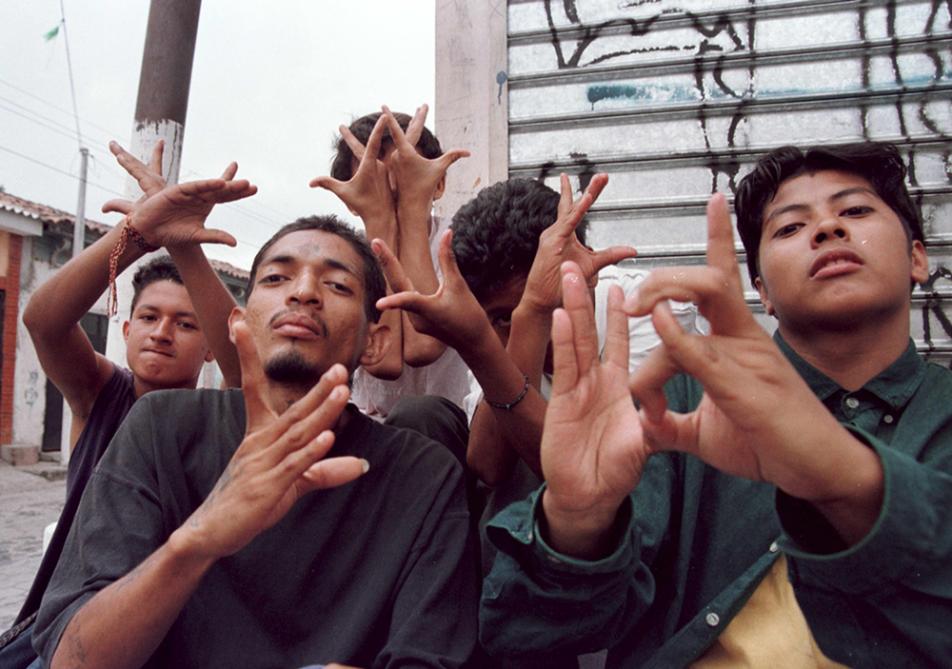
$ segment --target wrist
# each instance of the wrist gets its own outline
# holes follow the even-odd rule
[[[177,564],[207,569],[222,556],[216,554],[202,537],[200,532],[190,518],[186,523],[174,531],[170,536],[166,544],[171,557]]]
[[[609,554],[617,540],[619,512],[623,499],[618,501],[582,509],[567,508],[559,502],[557,495],[552,493],[550,488],[546,488],[542,497],[539,518],[543,539],[555,550],[565,555],[588,560],[598,559]]]

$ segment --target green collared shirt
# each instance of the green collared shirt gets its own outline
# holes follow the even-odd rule
[[[885,477],[883,507],[867,537],[846,549],[820,514],[810,505],[778,492],[771,486],[724,475],[690,456],[670,452],[651,457],[640,482],[621,511],[622,539],[612,555],[592,563],[556,553],[540,538],[536,521],[541,490],[495,517],[487,531],[500,552],[484,585],[480,625],[481,640],[494,654],[536,659],[610,648],[608,667],[679,667],[697,658],[725,628],[769,570],[782,549],[787,556],[790,577],[800,605],[823,652],[832,659],[856,667],[943,666],[952,660],[952,372],[921,360],[912,344],[900,358],[858,391],[848,392],[800,358],[777,334],[776,343],[837,420],[880,455]],[[679,412],[691,411],[699,402],[703,391],[693,379],[678,376],[665,387],[670,407]]]

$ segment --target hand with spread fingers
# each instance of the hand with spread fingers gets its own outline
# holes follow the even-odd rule
[[[816,504],[846,540],[861,538],[875,519],[882,493],[882,469],[874,452],[857,440],[829,413],[755,319],[746,305],[734,249],[730,218],[724,196],[714,195],[708,205],[708,241],[707,266],[663,268],[653,271],[624,306],[629,315],[651,315],[663,345],[654,351],[629,381],[632,394],[640,400],[645,437],[653,450],[674,450],[690,453],[723,472],[754,480],[768,481],[790,495]],[[682,415],[668,411],[662,387],[677,372],[689,373],[704,386],[704,397],[695,412]],[[710,336],[686,335],[673,318],[666,300],[693,301],[712,326]]]
[[[570,261],[576,263],[587,283],[593,286],[600,269],[637,255],[637,250],[628,246],[614,246],[598,251],[587,248],[579,241],[576,230],[591,206],[597,199],[608,182],[607,174],[596,174],[591,180],[583,195],[577,200],[573,200],[573,193],[568,176],[564,173],[560,175],[561,191],[557,221],[542,232],[536,254],[530,270],[521,303],[540,313],[548,314],[561,304],[560,269],[563,262]]]
[[[399,205],[408,202],[418,203],[428,209],[450,166],[461,158],[470,156],[469,151],[458,149],[448,150],[438,157],[433,159],[426,158],[417,151],[416,146],[422,132],[429,107],[425,104],[417,109],[405,133],[388,107],[384,106],[381,118],[385,119],[394,145],[394,150],[388,159],[388,165],[392,181]]]
[[[409,315],[411,324],[419,332],[436,338],[459,351],[461,355],[479,345],[484,336],[493,336],[488,319],[460,273],[452,249],[452,230],[447,230],[440,239],[439,260],[443,278],[436,292],[431,295],[423,295],[415,289],[412,282],[407,276],[399,260],[382,240],[374,238],[372,245],[388,282],[394,293],[378,300],[377,306],[379,310],[401,309]]]
[[[577,264],[568,261],[562,267],[563,308],[557,309],[553,315],[552,336],[554,376],[541,442],[541,466],[547,485],[542,500],[550,544],[558,551],[583,558],[599,558],[620,505],[637,484],[649,453],[644,444],[639,416],[628,391],[628,323],[622,307],[624,298],[620,287],[614,285],[609,291],[606,340],[603,359],[599,360],[599,348],[591,301],[584,274]]]
[[[161,169],[163,146],[161,139],[155,147],[148,165],[139,160],[115,142],[110,142],[110,149],[119,163],[139,184],[145,195],[135,203],[122,199],[111,200],[102,206],[104,212],[116,211],[129,216],[129,222],[142,236],[149,245],[164,247],[207,243],[221,243],[233,246],[237,243],[233,236],[222,230],[204,228],[204,222],[215,205],[249,197],[257,193],[257,188],[244,179],[236,180],[237,164],[233,162],[225,170],[221,178],[201,180],[169,185],[162,176]]]
[[[367,470],[367,462],[351,455],[324,459],[334,442],[333,430],[348,400],[347,373],[342,364],[331,367],[310,391],[279,415],[270,408],[266,394],[268,385],[247,326],[240,321],[233,324],[233,334],[240,358],[247,422],[245,436],[211,493],[176,533],[179,545],[187,546],[190,554],[215,559],[235,553],[263,531],[278,522],[300,497],[313,490],[339,486],[355,480]]]
[[[383,137],[387,128],[387,121],[382,115],[375,124],[365,147],[346,126],[341,125],[339,129],[343,138],[359,162],[357,169],[349,180],[341,181],[329,176],[315,177],[308,185],[331,191],[368,226],[395,224],[395,204],[386,165],[379,157]],[[374,230],[369,236],[381,236],[386,233],[382,230]]]

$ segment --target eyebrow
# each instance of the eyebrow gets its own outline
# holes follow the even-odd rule
[[[159,312],[161,311],[159,307],[146,303],[141,303],[136,305],[135,311],[145,310]],[[173,314],[176,318],[186,317],[196,319],[197,319],[196,313],[191,311],[178,311]]]
[[[827,198],[830,203],[858,193],[866,193],[878,197],[878,194],[873,190],[866,187],[858,186],[839,191]],[[801,203],[795,203],[780,208],[770,213],[764,220],[763,224],[765,225],[775,218],[785,213],[792,211],[806,211],[810,209],[809,205]]]

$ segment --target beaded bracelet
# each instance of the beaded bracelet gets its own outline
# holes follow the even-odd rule
[[[529,380],[527,375],[523,373],[524,379],[524,386],[516,398],[509,402],[505,403],[495,402],[484,397],[485,400],[491,407],[506,410],[511,410],[523,400],[528,393],[529,385]]]
[[[119,260],[127,248],[130,237],[138,248],[145,253],[156,251],[157,247],[150,245],[138,230],[131,225],[128,216],[120,223],[121,228],[119,239],[110,253],[108,264],[109,268],[107,304],[107,316],[111,317],[118,312],[118,299],[116,282]]]

